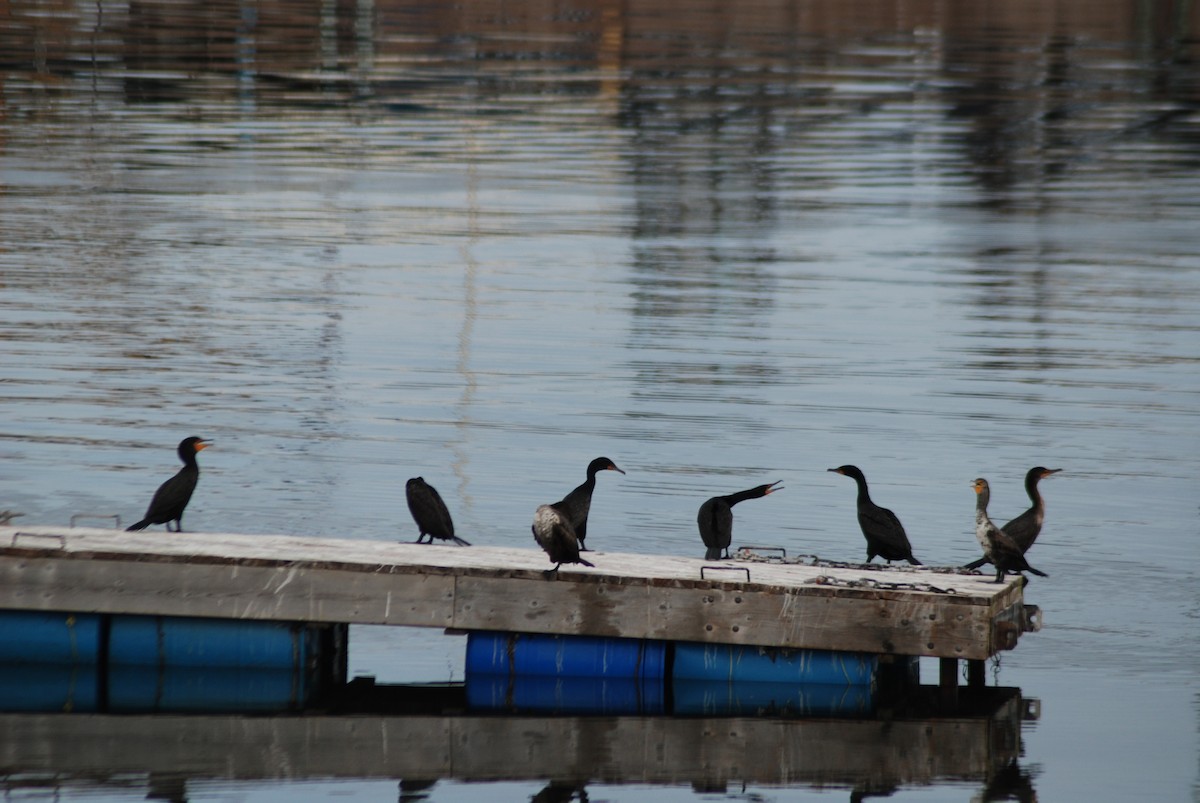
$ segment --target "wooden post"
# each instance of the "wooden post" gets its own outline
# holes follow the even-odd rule
[[[946,658],[944,657],[939,659],[939,685],[943,690],[956,689],[958,685],[958,660],[954,658]]]
[[[968,687],[973,688],[981,688],[986,686],[986,665],[984,660],[978,659],[967,659]]]
[[[939,659],[939,686],[942,705],[948,708],[956,708],[958,701],[958,659],[943,657]]]

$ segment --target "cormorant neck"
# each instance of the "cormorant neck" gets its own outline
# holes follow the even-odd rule
[[[990,492],[987,488],[977,491],[977,502],[976,507],[977,513],[985,513],[990,499]]]
[[[732,506],[749,499],[761,497],[765,495],[765,489],[761,488],[755,488],[732,494],[724,497],[728,505]]]
[[[856,476],[851,475],[857,485],[859,501],[869,501],[869,495],[868,486],[864,476],[860,475]]]
[[[1025,487],[1028,495],[1031,501],[1035,507],[1039,507],[1043,504],[1038,488],[1038,484],[1041,478],[1041,474],[1031,474],[1026,479]]]

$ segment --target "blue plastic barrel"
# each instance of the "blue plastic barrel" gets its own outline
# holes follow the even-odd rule
[[[468,679],[473,675],[495,675],[521,677],[594,678],[662,681],[665,676],[666,641],[579,636],[562,636],[474,631],[468,634],[465,670]]]
[[[665,713],[664,686],[661,678],[648,680],[582,677],[514,676],[475,673],[466,678],[466,694],[468,706],[471,710],[578,715],[643,715]]]
[[[6,610],[0,612],[0,664],[21,664],[25,663],[48,664],[96,664],[99,658],[100,630],[100,616],[93,614]]]
[[[191,712],[229,711],[262,713],[291,711],[302,708],[307,696],[302,673],[280,668],[262,669],[165,666],[167,667],[123,665],[112,667],[109,672],[108,711],[112,713]]]
[[[73,663],[60,662],[44,664],[23,662],[0,664],[0,712],[60,712],[91,713],[98,709],[98,668],[95,663]]]
[[[298,666],[303,667],[309,648],[308,628],[288,623],[177,617],[134,616],[113,616],[108,647],[111,666],[148,666],[263,669],[290,670]]]
[[[677,679],[673,683],[673,714],[683,716],[699,715],[706,716],[864,716],[873,710],[873,688],[868,685],[797,683],[742,681],[737,682]]]
[[[678,642],[674,644],[673,680],[741,681],[836,685],[872,685],[879,660],[875,654],[809,650],[790,650],[775,648],[687,642]]]

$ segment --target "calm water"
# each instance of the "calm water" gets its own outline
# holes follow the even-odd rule
[[[864,468],[877,501],[897,511],[925,563],[957,564],[974,558],[972,478],[992,480],[994,517],[1007,520],[1026,506],[1020,479],[1033,464],[1064,469],[1044,484],[1049,520],[1032,558],[1050,576],[1026,589],[1046,623],[1001,660],[997,680],[1041,701],[1041,718],[1024,726],[1021,768],[1038,800],[1200,800],[1200,228],[1200,17],[1190,4],[1135,2],[612,2],[273,2],[16,2],[0,16],[0,508],[23,511],[25,523],[64,523],[77,512],[139,517],[154,486],[175,469],[174,444],[190,433],[216,439],[186,521],[190,529],[413,539],[402,483],[419,473],[447,497],[460,533],[477,543],[529,546],[530,512],[578,483],[590,458],[607,454],[629,473],[601,475],[588,534],[593,549],[701,555],[694,512],[706,497],[782,478],[786,491],[738,509],[735,537],[840,559],[862,558],[851,482],[824,470],[849,461]],[[461,639],[367,627],[353,633],[352,672],[394,681],[462,679]],[[193,799],[396,799],[396,780],[195,781]],[[627,780],[590,785],[591,801],[717,799],[699,787]],[[534,798],[546,780],[477,784],[445,779],[424,793],[430,801]],[[136,777],[125,785],[64,778],[59,796],[139,801],[154,790]],[[846,799],[848,788],[730,786],[724,797],[752,800]],[[897,801],[986,799],[981,784],[951,778],[895,791]]]

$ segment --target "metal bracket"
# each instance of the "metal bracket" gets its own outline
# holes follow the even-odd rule
[[[59,550],[65,550],[66,546],[65,536],[53,534],[45,534],[22,532],[17,532],[12,535],[10,546],[14,548],[18,546],[18,538],[33,539],[57,540]]]
[[[1023,605],[1022,614],[1022,627],[1025,632],[1037,632],[1041,630],[1043,621],[1040,607],[1035,605]]]
[[[746,578],[746,582],[750,582],[750,572],[748,567],[722,566],[717,566],[708,565],[704,566],[701,566],[700,571],[701,578],[705,580],[705,570],[722,571],[738,571],[745,572]]]
[[[115,529],[120,529],[121,525],[121,520],[119,515],[113,514],[94,514],[83,513],[79,514],[75,514],[70,517],[70,527],[75,528],[77,520],[84,519],[94,519],[113,520]]]
[[[758,552],[764,551],[771,552],[780,552],[780,560],[785,560],[787,556],[786,548],[778,546],[765,546],[743,545],[738,547],[736,551],[740,557],[743,553],[747,556],[754,555]]]

